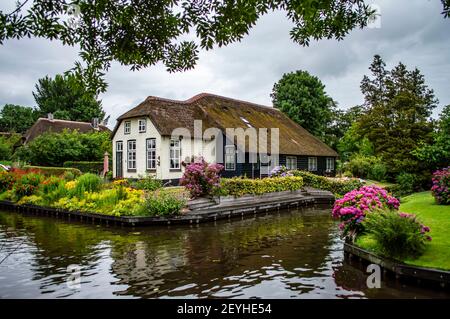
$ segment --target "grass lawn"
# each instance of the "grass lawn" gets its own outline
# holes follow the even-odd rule
[[[365,179],[366,185],[375,185],[381,187],[390,187],[396,184],[392,183],[386,182],[383,182],[372,180],[367,179],[366,181]]]
[[[427,244],[427,248],[424,254],[415,260],[408,259],[403,261],[407,264],[426,267],[450,270],[450,206],[438,205],[435,202],[430,192],[419,192],[403,198],[401,202],[400,211],[416,214],[423,223],[431,228],[432,241]],[[364,235],[357,240],[356,244],[368,250],[377,252],[376,243],[369,235]]]
[[[0,161],[0,164],[7,165],[5,166],[9,166],[13,163],[10,161]]]

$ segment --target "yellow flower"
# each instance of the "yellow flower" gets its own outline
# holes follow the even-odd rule
[[[74,189],[76,185],[77,182],[75,181],[69,181],[65,184],[65,188],[68,190]]]
[[[128,184],[129,184],[127,180],[123,179],[119,179],[114,181],[111,183],[115,186],[128,186]]]

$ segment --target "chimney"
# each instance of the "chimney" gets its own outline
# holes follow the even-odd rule
[[[47,115],[47,119],[51,121],[55,120],[54,119],[54,117],[52,113],[48,113]]]
[[[92,121],[92,126],[94,129],[98,129],[99,127],[99,118],[93,118]]]

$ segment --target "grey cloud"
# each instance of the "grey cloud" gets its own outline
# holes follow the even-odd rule
[[[284,73],[302,69],[320,77],[327,87],[327,91],[344,109],[362,102],[359,84],[364,74],[368,74],[368,69],[374,54],[380,54],[391,68],[401,60],[410,68],[417,67],[424,73],[428,84],[434,89],[441,104],[434,114],[438,114],[443,105],[450,103],[450,92],[447,86],[450,69],[450,40],[448,33],[450,20],[443,20],[440,1],[406,0],[380,0],[375,2],[381,9],[381,29],[354,30],[343,41],[327,40],[312,42],[309,47],[301,47],[290,39],[289,32],[292,26],[283,12],[273,13],[263,17],[242,41],[228,46],[201,53],[199,62],[195,69],[183,73],[169,74],[161,64],[135,73],[117,64],[113,65],[107,76],[109,87],[108,92],[101,96],[105,110],[113,119],[151,95],[177,99],[186,99],[201,92],[209,92],[264,104],[271,105],[270,93],[273,85]],[[0,48],[0,103],[34,104],[31,93],[38,78],[63,72],[72,67],[77,57],[76,49],[63,47],[57,43],[38,39],[36,40],[12,41]]]

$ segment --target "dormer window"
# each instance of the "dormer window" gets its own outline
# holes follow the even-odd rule
[[[131,132],[131,121],[125,121],[124,124],[124,134],[130,134]]]
[[[146,124],[147,122],[145,118],[143,119],[139,119],[138,124],[139,133],[142,133],[146,132]]]

